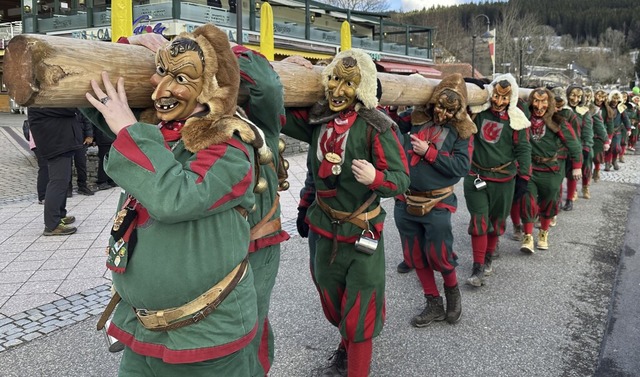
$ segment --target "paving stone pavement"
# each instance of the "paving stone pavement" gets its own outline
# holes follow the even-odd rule
[[[24,115],[0,114],[0,239],[0,247],[3,251],[0,255],[0,352],[84,320],[89,316],[100,314],[109,299],[110,275],[105,266],[104,250],[107,243],[113,215],[120,193],[120,188],[98,191],[92,196],[83,196],[76,193],[67,202],[68,213],[76,217],[78,232],[70,236],[43,237],[43,206],[38,204],[35,189],[37,162],[22,135],[22,123]],[[281,193],[283,228],[291,234],[296,235],[297,199],[306,174],[306,154],[286,156],[289,163],[289,190]]]
[[[81,196],[76,194],[68,200],[68,213],[77,217],[78,232],[70,236],[43,237],[42,205],[37,204],[35,189],[37,163],[22,136],[21,126],[25,115],[0,114],[0,229],[0,345],[0,352],[46,335],[54,331],[79,322],[90,316],[100,314],[108,301],[110,288],[110,274],[105,267],[104,248],[107,242],[113,214],[120,192],[118,188],[95,192],[95,196]],[[297,198],[306,176],[306,154],[286,156],[289,163],[289,190],[281,193],[281,201],[283,226],[292,236],[296,235]],[[640,156],[629,155],[619,171],[601,172],[601,181],[640,184]]]

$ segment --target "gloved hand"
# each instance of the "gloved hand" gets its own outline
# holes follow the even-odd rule
[[[516,176],[516,180],[514,196],[513,200],[516,201],[520,199],[527,193],[528,193],[527,184],[528,186],[528,181],[523,178],[519,176]]]
[[[300,236],[304,238],[307,238],[309,233],[309,226],[305,221],[306,214],[308,208],[306,207],[298,207],[298,214],[296,222],[297,230]]]

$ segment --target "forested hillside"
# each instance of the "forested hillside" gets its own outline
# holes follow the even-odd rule
[[[621,81],[626,82],[635,77],[635,55],[629,54],[640,47],[640,0],[510,0],[506,2],[489,2],[451,6],[441,6],[427,10],[391,14],[392,19],[402,24],[425,26],[433,28],[433,41],[436,52],[436,62],[473,62],[474,52],[476,67],[486,75],[491,73],[491,61],[486,51],[486,41],[472,36],[479,37],[487,31],[487,26],[496,33],[495,51],[496,71],[517,73],[522,65],[527,66],[566,67],[575,62],[588,71],[594,81],[605,83]]]

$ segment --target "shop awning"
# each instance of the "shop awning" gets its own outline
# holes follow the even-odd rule
[[[399,63],[383,61],[377,61],[376,64],[385,72],[392,73],[411,74],[416,73],[432,78],[440,78],[442,74],[440,71],[430,67],[412,64]]]

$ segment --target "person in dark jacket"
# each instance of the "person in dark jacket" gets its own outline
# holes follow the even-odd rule
[[[75,221],[75,217],[67,216],[66,205],[66,198],[67,188],[71,178],[71,162],[75,151],[83,148],[83,135],[79,133],[74,125],[76,121],[76,113],[74,108],[29,108],[28,118],[32,135],[40,153],[47,161],[49,173],[49,180],[46,191],[44,206],[44,218],[45,228],[43,234],[47,236],[60,235],[69,235],[75,233],[77,229],[68,225]]]
[[[94,195],[94,192],[87,186],[87,154],[86,156],[87,148],[94,142],[93,126],[89,120],[85,116],[80,113],[76,113],[76,121],[74,125],[76,128],[76,133],[80,133],[82,137],[83,148],[75,151],[73,157],[73,162],[76,169],[77,179],[77,193],[83,195]],[[67,196],[71,198],[72,188],[72,182],[70,179],[69,183]]]
[[[97,180],[96,182],[98,190],[105,190],[118,186],[108,175],[104,169],[104,162],[105,158],[108,154],[114,139],[104,133],[97,127],[93,126],[94,143],[98,148],[98,163]]]

